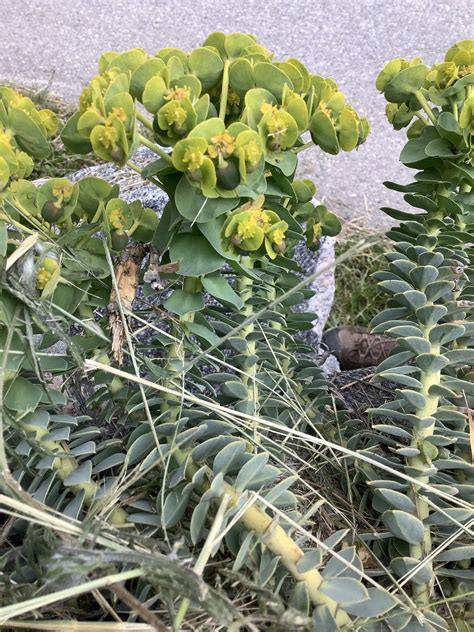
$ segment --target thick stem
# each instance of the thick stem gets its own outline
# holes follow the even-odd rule
[[[275,344],[276,348],[281,352],[281,357],[279,359],[280,368],[283,375],[288,375],[290,368],[290,357],[286,350],[286,344],[284,339],[279,342]],[[267,291],[267,296],[270,303],[274,303],[277,297],[274,283],[270,281]],[[282,326],[281,322],[275,321],[271,321],[270,326],[271,324],[272,329],[280,331],[282,330]]]
[[[265,544],[272,553],[278,557],[296,581],[305,582],[310,600],[315,607],[320,606],[327,607],[340,627],[347,625],[351,622],[349,615],[333,600],[319,590],[323,578],[317,569],[301,573],[295,566],[304,555],[303,551],[276,521],[276,520],[254,504],[247,508],[242,514],[240,521],[247,529],[254,532]],[[173,456],[179,466],[186,463],[186,476],[190,481],[199,470],[190,457],[191,451],[174,448]],[[253,306],[247,302],[253,295],[253,281],[242,275],[238,282],[240,294],[245,303],[244,316],[253,316]],[[229,484],[225,483],[221,493],[215,500],[221,503],[225,496],[229,497],[229,507],[234,507],[241,504],[242,494]],[[248,387],[249,396],[256,408],[258,401],[258,392],[255,383],[256,368],[254,364],[242,378]],[[184,359],[184,351],[182,345],[175,343],[168,348],[167,368],[173,372],[172,360],[178,360],[182,363]],[[170,416],[167,421],[176,421],[179,410],[179,401],[169,396],[163,403],[162,410],[169,410]],[[182,288],[193,293],[201,288],[200,279],[192,277],[186,277]],[[208,476],[195,490],[202,494],[209,490],[213,479],[212,471],[208,469]],[[241,334],[246,340],[248,335],[254,332],[254,325],[253,322],[241,329]],[[190,313],[180,317],[180,322],[192,322],[194,314]],[[248,356],[255,353],[255,341],[248,341]],[[246,257],[240,262],[248,268],[253,268],[253,261]]]
[[[137,120],[141,122],[145,127],[151,131],[153,131],[153,126],[151,121],[143,114],[137,109],[136,108],[135,113]]]
[[[139,166],[129,160],[126,164],[131,169],[143,177],[142,170]],[[166,190],[162,184],[155,178],[151,176],[144,178],[148,180],[151,182],[156,186],[166,193]],[[128,234],[131,234],[130,230]]]
[[[224,64],[223,74],[221,95],[219,113],[219,118],[223,121],[225,121],[226,112],[227,108],[227,103],[229,83],[229,69],[230,61],[226,60]]]
[[[242,513],[240,521],[247,529],[254,532],[274,555],[280,557],[280,561],[290,573],[296,581],[305,582],[310,600],[314,606],[326,606],[334,617],[339,627],[350,624],[351,620],[348,614],[333,600],[322,593],[319,589],[323,579],[319,571],[315,569],[305,572],[299,572],[296,566],[299,561],[304,556],[304,552],[285,530],[264,510],[253,504]],[[190,481],[199,469],[192,461],[189,451],[177,449],[173,451],[173,456],[180,465],[186,462],[186,476]],[[220,503],[225,496],[229,497],[229,507],[234,507],[242,503],[242,494],[225,482],[221,493],[215,500]],[[209,475],[206,481],[200,485],[199,493],[204,493],[211,487],[212,479],[212,473],[209,469]]]
[[[68,455],[59,441],[51,440],[44,440],[48,432],[47,428],[19,420],[19,424],[28,435],[41,446],[43,450],[54,457],[51,464],[50,468],[55,471],[59,479],[64,483],[69,478],[74,471],[78,469],[78,465],[74,457]],[[84,492],[84,500],[85,504],[90,506],[94,504],[95,497],[99,489],[99,484],[93,480],[89,482],[71,485],[66,485],[70,490],[77,494]],[[126,519],[126,511],[120,507],[116,507],[111,513],[108,518],[109,524],[123,524]]]
[[[0,221],[5,223],[14,225],[19,231],[28,233],[29,234],[33,234],[33,232],[36,232],[20,223],[5,215],[1,214],[0,215]]]
[[[433,416],[437,411],[439,403],[439,397],[429,394],[429,390],[432,386],[441,384],[441,371],[429,373],[422,371],[420,379],[422,386],[420,393],[425,399],[425,405],[415,411],[415,415],[420,421]],[[435,422],[426,427],[421,426],[413,428],[411,447],[420,450],[420,455],[406,459],[410,467],[420,471],[425,471],[431,467],[431,459],[423,448],[423,443],[434,434],[435,427]],[[432,548],[431,531],[429,525],[424,525],[424,534],[423,541],[418,544],[410,544],[410,556],[422,562],[430,553]],[[418,519],[424,523],[429,516],[430,510],[429,504],[420,498],[418,486],[413,485],[408,495],[415,504]],[[412,590],[415,603],[420,606],[428,606],[430,599],[430,583],[412,582]],[[429,341],[429,335],[432,327],[425,327],[421,326],[425,339]],[[439,345],[432,345],[431,350],[432,355],[439,355],[440,351]],[[429,484],[430,476],[419,476],[419,481],[425,484]],[[432,562],[425,565],[432,569]]]
[[[182,366],[184,365],[185,355],[183,344],[179,339],[181,332],[177,326],[175,333],[176,340],[167,348],[167,354],[165,367],[170,374],[170,377],[164,385],[172,388],[173,374],[182,374]],[[167,421],[176,422],[179,410],[180,403],[175,397],[168,395],[164,395],[160,411],[169,413]],[[195,293],[201,290],[202,285],[199,277],[184,277],[183,284],[183,290],[190,293]],[[190,312],[179,317],[179,323],[192,323],[194,319],[194,312]]]
[[[457,122],[459,119],[459,113],[458,106],[457,102],[453,102],[452,105],[452,112]]]
[[[93,224],[99,221],[100,220],[105,209],[105,207],[104,202],[100,201],[96,211],[93,217],[92,218],[90,223]],[[89,239],[89,236],[86,238]]]
[[[41,221],[37,219],[22,205],[16,199],[14,204],[7,199],[4,201],[15,211],[19,212],[19,214],[23,216],[23,218],[32,224],[38,229],[44,233],[46,233],[48,228],[49,228],[49,224]],[[8,221],[11,221],[9,217],[8,216]]]
[[[422,108],[426,113],[433,124],[436,124],[437,122],[436,116],[434,114],[427,100],[424,96],[421,90],[417,90],[415,94],[416,97]]]
[[[279,369],[285,381],[289,384],[289,380],[293,380],[291,387],[291,397],[295,399],[303,411],[305,419],[311,420],[317,417],[318,412],[313,406],[311,401],[303,397],[303,383],[294,377],[294,372],[291,361],[291,356],[287,349],[284,337],[280,342],[272,341],[272,347],[273,351],[280,351],[280,356],[278,359],[279,365]],[[273,278],[268,284],[266,293],[270,304],[275,304],[274,309],[278,309],[278,304],[276,304],[277,295]],[[283,326],[281,322],[277,321],[271,321],[270,325],[273,330],[283,331]],[[340,441],[341,437],[335,435],[335,429],[331,428],[325,430],[331,438]],[[290,434],[282,443],[284,444],[291,438]],[[299,416],[300,421],[303,418]]]
[[[315,146],[313,141],[311,140],[302,145],[298,147],[293,149],[292,151],[296,154],[300,153],[300,152],[312,147]]]
[[[172,161],[171,156],[160,147],[156,144],[149,140],[145,136],[138,134],[140,141],[144,145],[156,154],[167,161],[171,163]]]
[[[251,359],[256,353],[256,341],[252,338],[256,328],[253,321],[240,329],[240,337],[246,341],[246,350],[243,355],[247,356],[249,362],[242,367],[244,372],[240,374],[242,383],[247,387],[247,407],[246,412],[251,415],[257,415],[258,411],[258,401],[259,395],[256,380],[257,362],[252,363]],[[253,280],[241,274],[238,280],[238,289],[240,297],[244,303],[244,307],[241,312],[245,320],[252,317],[254,312],[251,300],[253,295]],[[254,263],[251,257],[242,257],[241,264],[245,267],[252,270]]]
[[[417,118],[425,124],[423,125],[429,125],[428,121],[427,121],[423,115],[418,112],[414,112],[415,117]]]

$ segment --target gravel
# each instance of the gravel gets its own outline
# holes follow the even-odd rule
[[[101,52],[112,49],[120,50],[140,45],[152,54],[164,46],[177,46],[188,50],[200,44],[206,35],[214,30],[251,32],[281,60],[289,56],[301,58],[313,72],[334,77],[355,107],[370,120],[374,129],[367,142],[358,151],[333,157],[311,149],[303,161],[302,172],[315,180],[319,187],[318,197],[327,197],[333,210],[356,225],[365,225],[381,231],[387,223],[377,208],[399,203],[399,195],[382,187],[383,180],[407,181],[410,177],[398,163],[398,157],[403,141],[402,134],[394,132],[384,118],[384,100],[375,90],[374,81],[382,65],[389,59],[399,56],[412,57],[420,54],[429,65],[442,56],[449,46],[459,39],[471,37],[474,8],[471,0],[453,0],[448,3],[431,0],[405,0],[401,4],[371,0],[334,0],[330,3],[307,0],[274,0],[270,2],[209,0],[198,2],[194,0],[142,0],[133,4],[128,0],[96,0],[92,5],[84,0],[43,0],[37,3],[20,0],[0,0],[2,43],[2,62],[0,66],[0,80],[10,80],[24,85],[42,87],[49,85],[51,92],[75,102],[82,88],[96,71],[96,62]]]

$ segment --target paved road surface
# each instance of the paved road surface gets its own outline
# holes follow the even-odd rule
[[[394,56],[412,57],[420,54],[429,65],[439,58],[455,40],[473,37],[474,6],[471,0],[394,0],[333,0],[329,2],[314,0],[141,0],[137,2],[130,0],[0,0],[0,80],[12,80],[28,86],[43,86],[51,81],[51,91],[72,101],[76,100],[82,87],[94,73],[97,58],[103,50],[122,50],[138,45],[153,53],[164,45],[190,49],[200,44],[206,34],[215,30],[251,32],[281,59],[289,56],[300,57],[313,72],[334,77],[355,107],[372,121],[373,131],[368,141],[356,152],[335,157],[313,150],[305,161],[304,172],[315,177],[320,193],[332,200],[332,207],[343,215],[368,224],[373,228],[381,228],[382,219],[377,208],[398,201],[398,195],[384,190],[381,183],[386,179],[410,180],[404,169],[396,165],[403,138],[391,129],[384,117],[384,100],[374,89],[374,80],[383,63]]]

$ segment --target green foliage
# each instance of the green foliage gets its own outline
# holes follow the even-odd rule
[[[4,86],[0,89],[0,192],[6,189],[11,179],[27,178],[33,172],[33,158],[39,159],[47,157],[51,151],[48,139],[56,133],[58,123],[56,115],[49,109],[36,109],[32,100],[22,95],[11,88]]]
[[[470,106],[465,68],[470,47],[462,42],[450,51],[448,63],[461,64],[456,81],[440,88],[449,104],[430,108],[427,85],[433,74],[421,64],[396,60],[377,83],[393,101],[398,126],[419,103],[430,117],[412,130],[401,160],[419,170],[415,183],[399,188],[420,214],[389,213],[403,223],[389,233],[397,246],[379,280],[390,297],[387,309],[375,318],[375,328],[398,338],[401,345],[380,368],[379,377],[400,384],[396,398],[374,411],[389,422],[361,430],[322,373],[299,334],[312,328],[314,315],[299,310],[311,293],[293,254],[300,243],[317,250],[320,236],[338,234],[341,223],[325,206],[313,204],[314,183],[294,179],[299,152],[313,144],[332,154],[353,149],[366,139],[368,124],[349,106],[333,80],[313,75],[296,58],[279,62],[250,35],[213,33],[192,53],[165,47],[152,57],[141,49],[102,54],[94,77],[60,135],[68,149],[136,169],[170,198],[160,218],[137,202],[125,203],[117,186],[91,176],[72,183],[62,174],[38,185],[25,179],[35,160],[49,154],[55,119],[2,88],[0,163],[1,347],[1,501],[16,548],[1,549],[2,620],[49,608],[60,599],[76,609],[79,597],[89,619],[104,618],[82,595],[111,587],[114,611],[125,620],[132,610],[158,629],[157,613],[178,630],[187,619],[206,616],[204,628],[272,624],[289,629],[444,630],[449,616],[463,630],[459,604],[470,588],[468,525],[472,517],[472,473],[465,413],[472,408],[472,252],[468,236],[472,231]],[[338,528],[324,539],[313,517],[320,504],[301,472],[308,452],[312,468],[330,473],[323,501],[337,517]],[[140,144],[158,156],[141,170],[131,161]],[[457,612],[444,618],[433,604],[447,594]],[[331,504],[332,494],[351,499],[346,511]]]
[[[444,62],[429,69],[416,60],[410,64],[403,59],[389,62],[377,79],[377,86],[390,102],[387,107],[388,117],[396,129],[407,126],[414,116],[418,118],[407,132],[408,139],[400,158],[403,164],[417,170],[414,183],[406,185],[386,184],[391,188],[405,193],[405,200],[417,211],[413,213],[384,208],[388,215],[402,222],[388,233],[394,242],[394,251],[388,254],[388,270],[379,273],[380,286],[389,296],[387,308],[373,319],[374,331],[395,337],[399,344],[377,370],[378,379],[391,380],[397,387],[395,400],[371,411],[395,425],[375,425],[378,433],[363,440],[365,453],[370,454],[373,446],[386,445],[389,453],[380,461],[410,478],[403,484],[372,467],[362,472],[374,489],[373,508],[380,513],[390,539],[387,543],[391,569],[399,578],[411,578],[413,601],[426,612],[431,611],[429,622],[435,622],[435,604],[440,594],[455,597],[472,592],[474,577],[469,549],[474,483],[472,461],[472,429],[469,425],[473,402],[473,249],[472,162],[474,157],[469,109],[473,87],[472,60],[474,41],[462,41],[449,50]],[[455,610],[453,626],[459,629],[469,629],[469,600]],[[442,490],[445,494],[434,502],[433,490]],[[448,629],[440,619],[436,628]]]
[[[15,493],[14,478],[21,485],[23,501],[51,508],[95,531],[101,520],[130,534],[127,552],[133,552],[133,541],[152,537],[157,546],[179,540],[198,562],[226,550],[235,556],[234,572],[247,573],[258,586],[285,586],[282,599],[299,607],[304,621],[312,613],[340,628],[351,621],[344,607],[370,598],[359,577],[349,579],[351,597],[340,595],[329,575],[324,580],[320,568],[328,558],[325,548],[312,547],[316,563],[303,573],[295,565],[306,554],[291,536],[289,518],[301,521],[297,495],[289,489],[295,479],[280,468],[280,454],[266,432],[251,442],[245,424],[256,425],[259,416],[270,418],[287,428],[314,429],[330,425],[335,401],[318,367],[301,355],[311,350],[296,337],[299,330],[311,329],[313,317],[294,308],[311,294],[295,274],[294,248],[307,237],[313,249],[320,234],[336,234],[341,224],[325,207],[312,205],[313,183],[294,179],[298,151],[306,146],[300,135],[319,130],[311,117],[325,102],[313,84],[316,80],[297,59],[279,63],[250,36],[213,34],[204,46],[188,54],[176,49],[163,49],[153,58],[138,48],[121,54],[105,53],[99,61],[99,73],[81,95],[80,108],[65,125],[60,136],[67,147],[77,153],[93,152],[101,159],[124,165],[142,142],[158,155],[141,174],[168,193],[169,201],[161,219],[137,202],[122,201],[118,187],[91,176],[74,183],[61,176],[37,185],[24,179],[29,172],[10,169],[22,149],[39,160],[50,152],[45,132],[55,133],[50,117],[30,108],[17,114],[9,91],[3,121],[6,137],[1,199],[4,262],[2,327],[4,424],[1,463],[7,497]],[[242,616],[229,606],[225,617],[213,601],[197,600],[161,577],[158,583],[167,596],[158,600],[178,625],[190,605],[205,609],[219,624]],[[43,561],[35,552],[27,572],[34,580],[29,589],[22,579],[7,588],[11,606],[3,611],[5,616],[28,611],[28,601],[14,607],[19,595],[32,596],[50,583]],[[84,416],[76,404],[78,385],[69,395],[67,387],[84,365],[94,370]],[[150,335],[135,334],[132,346],[127,318],[138,284],[149,306],[139,309],[140,321]],[[156,593],[152,564],[132,591],[143,600]],[[368,127],[353,114],[361,130],[351,148],[364,140]],[[217,524],[223,533],[211,548],[207,540]],[[156,144],[138,132],[138,121],[152,132]],[[19,540],[28,536],[21,522],[14,527]],[[181,595],[186,598],[175,615],[171,603]],[[128,558],[117,558],[112,571],[120,572]],[[142,281],[140,267],[148,254],[148,269]],[[169,574],[178,573],[184,563],[179,558]],[[114,270],[112,255],[125,249]],[[254,490],[261,500],[247,505]],[[44,559],[52,560],[52,548],[43,551]],[[350,561],[363,569],[355,551]],[[125,371],[118,369],[125,352]],[[140,103],[154,118],[144,116]]]

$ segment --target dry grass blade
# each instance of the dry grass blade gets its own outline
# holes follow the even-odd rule
[[[155,628],[148,624],[123,622],[97,622],[91,623],[72,620],[64,621],[59,620],[45,621],[24,620],[22,621],[10,621],[6,624],[0,623],[0,629],[7,627],[9,629],[20,629],[30,631],[37,630],[47,632],[143,632],[155,632]]]
[[[32,248],[34,247],[38,240],[39,235],[35,232],[27,237],[15,250],[6,260],[5,269],[7,271],[25,254]]]
[[[122,585],[118,583],[115,583],[108,587],[121,601],[129,606],[132,612],[137,614],[152,627],[152,629],[158,632],[167,632],[168,628],[152,613]]]
[[[61,514],[31,498],[31,502],[26,502],[1,494],[0,495],[0,512],[36,524],[41,525],[67,537],[74,536],[94,542],[114,551],[129,551],[124,541],[113,535],[107,535],[103,533],[99,535],[88,529],[83,529],[81,523],[70,518],[66,519]],[[27,496],[26,491],[23,495]]]
[[[335,273],[335,296],[328,322],[328,327],[334,327],[348,324],[360,326],[368,326],[373,317],[385,306],[385,299],[375,280],[371,275],[386,267],[384,255],[388,248],[387,241],[379,234],[377,241],[373,242],[373,234],[359,226],[347,228],[336,241],[336,257],[337,263]],[[362,251],[353,250],[362,239],[372,237],[370,246]],[[347,253],[349,257],[344,261],[340,261],[340,256]]]
[[[7,606],[0,608],[0,624],[5,622],[10,619],[61,601],[98,589],[113,585],[118,582],[124,581],[142,576],[145,572],[142,568],[138,568],[118,573],[112,574],[93,580],[59,591],[54,592]]]

